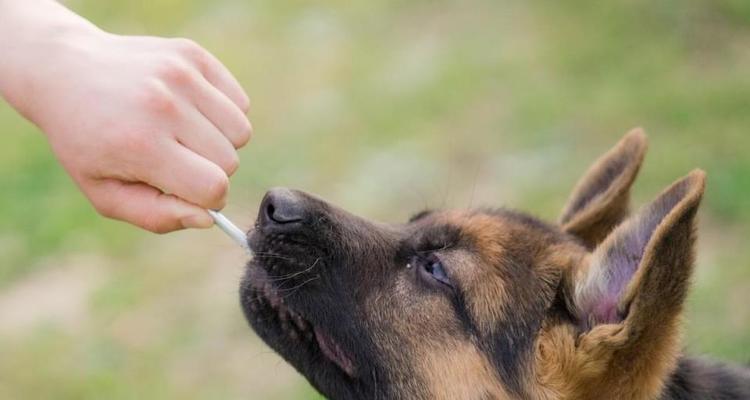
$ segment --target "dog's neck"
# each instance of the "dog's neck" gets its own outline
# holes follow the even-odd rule
[[[728,400],[739,399],[750,399],[750,369],[744,369],[740,367],[727,365],[690,357],[683,357],[680,361],[677,368],[668,381],[660,400],[724,399]]]

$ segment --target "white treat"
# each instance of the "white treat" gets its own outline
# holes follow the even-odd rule
[[[222,214],[219,212],[211,210],[207,210],[214,220],[216,225],[247,252],[252,256],[252,252],[247,243],[246,234]]]

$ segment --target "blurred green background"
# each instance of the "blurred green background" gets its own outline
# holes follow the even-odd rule
[[[104,28],[117,33],[192,37],[218,56],[235,73],[251,96],[255,139],[241,153],[243,166],[233,179],[227,214],[247,228],[266,188],[279,185],[306,189],[359,214],[396,223],[420,208],[508,205],[554,220],[573,184],[588,164],[634,126],[644,126],[651,138],[651,150],[634,191],[638,205],[696,166],[708,171],[709,186],[701,216],[698,270],[688,308],[688,350],[736,361],[750,361],[750,158],[750,2],[744,0],[500,1],[306,1],[186,0],[117,1],[77,0],[68,5]],[[98,217],[58,165],[40,133],[1,103],[0,189],[0,399],[114,399],[276,399],[317,397],[308,384],[255,337],[243,320],[236,296],[245,256],[216,230],[183,232],[159,237]]]

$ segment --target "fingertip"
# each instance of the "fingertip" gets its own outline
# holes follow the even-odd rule
[[[206,185],[204,191],[205,198],[201,204],[204,208],[217,209],[221,209],[225,207],[229,189],[229,178],[227,174],[217,166],[216,168],[220,170],[221,174],[211,182]]]
[[[252,138],[253,134],[253,126],[251,122],[246,118],[243,122],[243,126],[233,142],[235,149],[239,149],[243,147],[249,143]]]
[[[207,211],[201,209],[197,209],[192,213],[181,218],[180,221],[184,228],[205,229],[212,227],[214,223],[213,219],[210,216]]]
[[[172,200],[172,214],[177,222],[178,221],[182,228],[190,228],[203,229],[210,228],[214,223],[213,219],[205,209],[172,195],[164,195]]]
[[[240,96],[238,100],[238,106],[240,109],[244,114],[248,114],[250,110],[251,106],[251,102],[250,99],[246,93],[240,87]]]

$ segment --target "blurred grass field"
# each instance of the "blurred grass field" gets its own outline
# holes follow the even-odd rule
[[[554,220],[580,173],[633,126],[644,126],[651,139],[650,153],[634,191],[638,205],[696,166],[708,171],[709,183],[701,217],[698,271],[688,307],[688,351],[738,361],[750,361],[750,80],[750,2],[741,0],[508,1],[298,1],[190,0],[116,1],[74,0],[69,5],[110,32],[191,37],[213,52],[235,73],[254,101],[251,113],[257,136],[241,153],[242,167],[234,178],[227,213],[247,228],[266,188],[285,185],[314,192],[354,212],[385,221],[400,222],[420,208],[508,205]],[[237,289],[244,255],[216,230],[183,232],[158,237],[98,217],[56,162],[40,133],[0,102],[0,189],[0,399],[264,399],[317,398],[305,381],[261,343],[246,326],[238,306]]]

